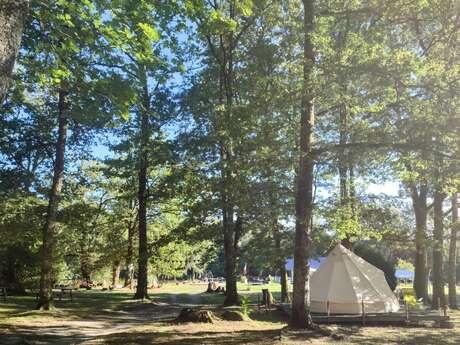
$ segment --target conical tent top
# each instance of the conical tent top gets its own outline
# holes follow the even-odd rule
[[[383,272],[346,248],[339,243],[329,254],[324,262],[317,271],[313,273],[310,283],[310,310],[313,312],[337,314],[360,314],[364,311],[366,313],[380,313],[395,312],[399,310],[399,304],[397,299],[389,287],[387,283]]]

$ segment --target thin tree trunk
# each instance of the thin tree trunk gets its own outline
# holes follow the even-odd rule
[[[456,288],[456,284],[457,278],[456,274],[457,258],[457,233],[459,226],[458,198],[458,193],[454,193],[451,198],[452,212],[452,222],[451,227],[449,255],[448,276],[448,289],[449,305],[451,309],[458,309],[457,301]]]
[[[58,104],[58,137],[56,145],[56,153],[52,185],[49,196],[49,202],[46,217],[46,222],[43,231],[43,239],[41,265],[41,270],[39,298],[37,309],[48,310],[53,307],[53,298],[52,294],[53,280],[53,252],[55,239],[56,223],[58,207],[62,188],[64,180],[64,163],[68,121],[66,116],[67,106],[66,99],[67,93],[60,89]]]
[[[302,95],[301,124],[300,122],[300,158],[297,179],[296,204],[296,225],[294,259],[294,281],[291,322],[291,326],[299,328],[311,327],[311,320],[309,308],[309,280],[308,254],[310,243],[310,221],[312,214],[313,168],[314,162],[312,153],[314,114],[313,77],[313,69],[315,61],[314,50],[311,37],[314,29],[314,0],[303,0],[304,12],[304,60],[303,69],[304,75]]]
[[[119,278],[121,267],[121,261],[119,260],[115,260],[113,264],[112,271],[112,287],[115,288],[119,285]]]
[[[280,279],[281,287],[281,302],[288,302],[288,291],[285,264],[286,259],[283,254],[281,244],[281,234],[279,228],[278,220],[276,219],[273,223],[273,228],[275,247],[276,262],[277,270],[279,271],[281,280]]]
[[[148,241],[147,236],[147,191],[148,169],[148,152],[149,128],[149,106],[150,102],[149,98],[147,82],[147,78],[145,75],[144,85],[143,106],[141,112],[140,144],[139,151],[139,183],[138,194],[139,204],[138,219],[139,241],[138,275],[136,292],[134,298],[137,299],[141,299],[148,298],[148,281],[147,277],[148,267],[148,249],[147,245]]]
[[[135,228],[135,223],[133,224],[132,225],[130,221],[130,224],[128,224],[128,243],[127,248],[126,263],[127,273],[125,278],[124,287],[129,287],[130,289],[132,288],[133,266],[133,240]]]
[[[443,202],[445,198],[445,194],[436,186],[434,194],[434,202],[433,209],[434,215],[434,229],[433,234],[434,238],[433,245],[433,291],[432,308],[437,309],[445,305],[444,279],[443,274],[443,239],[444,235],[443,222]]]
[[[339,177],[340,185],[339,183],[340,197],[340,207],[345,208],[351,207],[350,203],[348,169],[349,171],[348,156],[346,149],[341,149],[339,159]],[[344,145],[347,143],[348,133],[348,122],[346,106],[344,105],[340,108],[339,123],[339,141],[340,145]],[[351,239],[349,234],[345,234],[345,237],[341,240],[341,244],[350,250],[352,247]],[[344,213],[348,216],[348,212]]]
[[[29,0],[2,0],[0,3],[0,105],[4,97],[8,88],[14,64],[19,48],[25,20],[27,13],[29,4]]]
[[[415,217],[416,229],[415,244],[416,248],[415,259],[415,273],[413,285],[417,299],[422,298],[425,304],[429,303],[428,288],[428,278],[426,238],[427,222],[427,188],[426,183],[422,183],[418,192],[415,185],[411,186],[411,196]]]

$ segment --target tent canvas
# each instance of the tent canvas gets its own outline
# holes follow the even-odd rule
[[[399,305],[398,300],[389,287],[386,281],[383,271],[370,264],[363,259],[339,244],[329,253],[323,264],[312,274],[310,282],[310,310],[313,312],[324,313],[339,314],[361,314],[364,306],[364,313],[382,313],[395,312],[399,310]]]

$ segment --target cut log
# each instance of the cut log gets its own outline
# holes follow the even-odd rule
[[[183,309],[182,309],[178,316],[174,321],[176,323],[185,323],[189,322],[198,323],[213,323],[217,318],[214,314],[214,313],[208,310],[200,310],[189,308],[185,308]]]

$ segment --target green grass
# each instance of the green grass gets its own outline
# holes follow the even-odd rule
[[[398,287],[399,288],[405,293],[414,294],[413,285],[411,284],[399,284]],[[457,286],[456,292],[457,290],[457,299],[459,305],[460,303],[460,286]],[[432,286],[430,283],[428,286],[428,293],[431,297],[432,293]],[[448,296],[448,288],[446,285],[444,291],[445,291],[445,295]]]
[[[36,303],[34,296],[9,296],[6,303],[0,302],[0,337],[5,334],[9,344],[35,343],[39,341],[46,344],[80,343],[81,339],[90,339],[83,344],[141,344],[160,343],[173,345],[180,344],[217,344],[221,345],[248,343],[260,345],[299,344],[311,343],[312,345],[331,344],[331,339],[313,339],[295,335],[279,340],[279,330],[286,325],[286,317],[275,311],[258,310],[253,305],[250,314],[252,321],[232,322],[219,321],[214,324],[190,324],[176,325],[170,322],[184,306],[192,304],[208,304],[216,314],[223,312],[219,307],[225,298],[222,294],[208,294],[204,292],[207,288],[206,284],[177,284],[168,283],[157,289],[150,289],[149,293],[153,302],[131,300],[135,291],[123,290],[110,291],[92,290],[76,291],[74,301],[66,300],[56,302],[56,310],[47,312],[33,310]],[[456,329],[388,327],[355,327],[346,344],[372,345],[377,344],[404,344],[409,345],[444,344],[460,344],[460,312],[451,312]],[[268,288],[277,297],[280,292],[280,285],[275,283],[262,286],[238,284],[239,294],[250,298],[251,303],[256,302],[263,288]]]
[[[44,313],[46,315],[53,316],[77,318],[84,318],[88,315],[96,313],[99,314],[123,309],[132,304],[131,300],[134,294],[134,291],[125,290],[103,291],[99,289],[93,290],[78,290],[73,293],[74,298],[73,302],[66,298],[61,301],[55,299],[55,304],[56,310]],[[187,304],[221,305],[226,297],[222,294],[213,294],[205,293],[207,286],[206,284],[180,284],[168,283],[157,289],[149,289],[150,298],[154,301],[166,303]],[[0,319],[23,317],[44,316],[43,312],[35,311],[36,301],[34,296],[9,296],[6,302],[0,301]],[[241,296],[248,296],[251,304],[257,303],[258,297],[261,297],[263,288],[268,288],[273,294],[276,299],[279,299],[280,291],[280,284],[272,283],[263,286],[257,285],[238,284],[238,291]]]

